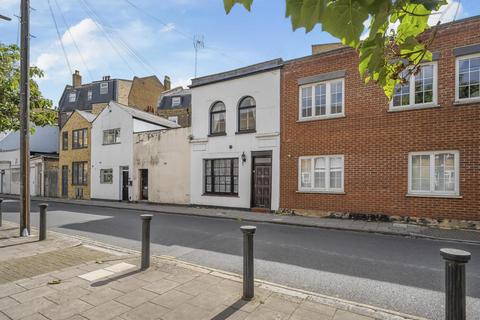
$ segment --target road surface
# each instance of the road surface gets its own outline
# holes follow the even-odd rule
[[[264,223],[258,223],[255,237],[256,277],[264,280],[379,307],[433,319],[443,319],[444,297],[443,293],[444,265],[439,253],[441,247],[451,247],[463,249],[472,253],[472,259],[467,266],[467,297],[468,319],[480,319],[480,245],[475,245],[356,232],[342,231]],[[157,213],[152,220],[152,253],[160,255],[169,255],[185,261],[237,273],[242,272],[242,235],[239,229],[241,221]],[[110,244],[140,250],[141,212],[128,209],[113,209],[91,206],[51,203],[48,209],[48,226],[53,230],[67,234],[84,236]],[[6,199],[3,205],[4,219],[19,222],[19,201]],[[38,202],[32,202],[32,225],[38,226]]]

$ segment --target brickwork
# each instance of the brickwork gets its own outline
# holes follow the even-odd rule
[[[162,117],[167,119],[172,116],[177,116],[178,118],[178,124],[182,127],[190,127],[191,125],[191,108],[189,107],[187,108],[179,108],[163,109],[159,109],[157,110],[157,114]]]
[[[164,86],[162,84],[156,76],[143,77],[145,78],[134,77],[131,89],[129,93],[128,100],[128,105],[139,109],[143,111],[154,113],[157,106],[160,95],[164,90]]]
[[[480,103],[455,104],[455,58],[452,48],[480,43],[480,19],[476,18],[445,25],[440,28],[431,51],[440,53],[438,64],[438,108],[397,112],[388,112],[388,102],[381,88],[372,83],[365,85],[358,72],[358,57],[352,49],[340,49],[287,62],[282,70],[281,93],[281,207],[299,211],[373,213],[393,215],[470,220],[480,220],[480,194],[479,189],[480,173]],[[408,197],[408,153],[418,151],[437,151],[442,150],[458,150],[460,155],[460,198]],[[345,84],[345,117],[305,122],[299,122],[299,88],[297,80],[301,78],[331,72],[346,69]],[[300,156],[344,154],[344,194],[298,193],[298,160]]]
[[[128,103],[128,99],[131,87],[132,87],[132,81],[128,80],[118,80],[117,82],[118,86],[118,90],[116,100],[116,102],[127,105]]]
[[[59,135],[59,172],[58,176],[59,181],[58,186],[59,190],[58,192],[59,196],[62,196],[62,166],[68,166],[68,198],[72,199],[76,197],[75,188],[83,188],[83,199],[90,199],[90,170],[91,138],[90,140],[91,132],[91,123],[81,116],[78,112],[74,112],[64,125]],[[87,179],[87,184],[83,186],[74,186],[72,183],[72,162],[81,162],[86,161]],[[74,149],[72,147],[72,130],[87,128],[87,137],[88,145],[86,148]],[[63,150],[63,145],[62,140],[63,136],[63,132],[68,132],[68,150]]]

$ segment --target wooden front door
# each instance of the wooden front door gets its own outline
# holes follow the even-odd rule
[[[68,196],[68,167],[67,165],[63,165],[62,168],[62,193],[61,191],[62,197],[67,198]]]
[[[253,160],[253,188],[252,193],[253,196],[252,207],[270,209],[271,205],[271,184],[272,172],[271,157],[255,157]]]

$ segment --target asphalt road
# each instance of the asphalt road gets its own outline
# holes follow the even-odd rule
[[[257,232],[255,236],[256,278],[358,302],[432,319],[442,319],[444,304],[444,265],[438,251],[441,247],[451,247],[463,249],[472,253],[472,259],[467,266],[467,299],[468,319],[480,319],[480,245],[475,245],[355,232],[329,230],[264,223],[256,224]],[[152,251],[156,254],[173,256],[182,260],[237,273],[242,273],[242,236],[239,221],[168,214],[155,214],[152,223]],[[115,245],[138,250],[141,227],[140,211],[113,209],[90,206],[51,203],[48,212],[48,224],[51,229],[68,234],[84,236]],[[6,200],[3,204],[4,219],[19,222],[19,203],[15,200]],[[32,201],[32,225],[38,226],[38,203]]]

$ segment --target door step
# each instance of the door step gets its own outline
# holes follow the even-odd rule
[[[270,212],[271,211],[267,208],[261,207],[252,207],[250,210],[253,212],[266,213]]]

